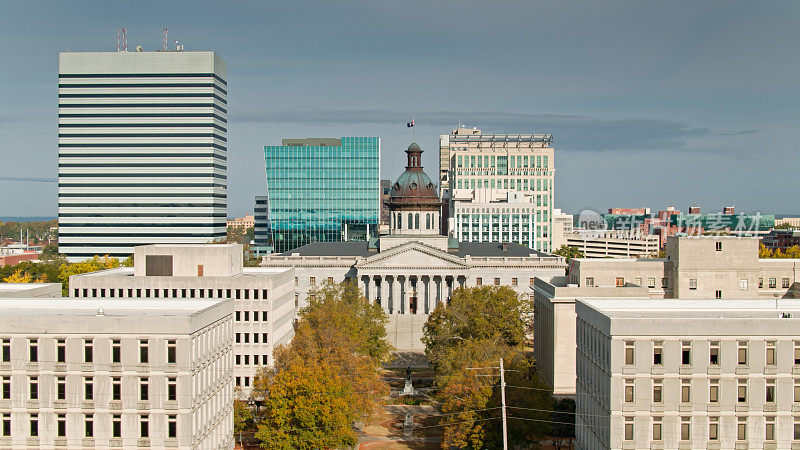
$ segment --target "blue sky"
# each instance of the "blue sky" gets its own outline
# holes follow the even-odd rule
[[[687,206],[693,202],[712,212],[734,202],[738,210],[800,214],[798,201],[800,156],[800,61],[798,57],[800,1],[685,1],[590,1],[582,2],[499,0],[297,1],[166,2],[0,2],[0,142],[0,176],[56,176],[57,52],[115,50],[117,26],[127,26],[129,47],[141,45],[148,51],[161,46],[162,28],[168,27],[170,41],[179,40],[188,49],[216,50],[227,62],[229,99],[229,216],[252,211],[253,196],[264,190],[263,146],[279,144],[282,138],[360,136],[382,137],[382,178],[398,177],[411,136],[404,124],[412,112],[416,114],[417,134],[429,175],[437,174],[438,137],[460,122],[491,132],[552,132],[556,151],[556,206],[575,213],[585,208]],[[56,184],[0,182],[0,216],[56,215]]]

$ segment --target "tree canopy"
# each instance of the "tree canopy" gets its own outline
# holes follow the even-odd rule
[[[578,249],[579,248],[567,246],[565,243],[560,248],[552,252],[555,255],[565,257],[568,262],[575,258],[583,258],[585,254]]]

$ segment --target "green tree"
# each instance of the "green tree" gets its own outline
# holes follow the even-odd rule
[[[236,386],[235,391],[233,407],[234,421],[234,431],[236,435],[238,435],[239,444],[243,445],[242,434],[254,427],[253,413],[246,401],[240,398],[241,392],[240,388]]]
[[[565,244],[558,249],[552,252],[555,255],[565,257],[568,263],[570,261],[574,258],[583,258],[584,254],[577,248],[568,246]]]
[[[121,266],[126,267],[134,267],[134,255],[131,255],[121,262]]]
[[[339,368],[325,362],[296,359],[278,371],[268,376],[262,376],[261,380],[268,380],[266,384],[267,394],[264,401],[264,417],[258,428],[255,437],[261,441],[261,449],[307,449],[338,448],[354,445],[357,441],[353,423],[357,418],[351,405],[356,399],[349,383],[343,379]]]

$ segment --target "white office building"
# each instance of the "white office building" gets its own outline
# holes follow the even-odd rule
[[[541,248],[541,242],[549,239],[546,228],[541,225],[542,221],[549,222],[547,210],[536,209],[533,196],[522,194],[511,190],[477,189],[473,191],[463,190],[455,192],[457,196],[451,199],[450,208],[449,228],[452,232],[452,236],[463,242],[501,242],[516,243],[531,248]]]
[[[800,449],[800,307],[795,300],[752,300],[607,299],[576,301],[577,328],[576,449]]]
[[[75,261],[96,255],[130,256],[135,245],[162,243],[205,243],[225,236],[227,208],[227,91],[225,62],[213,52],[205,51],[65,52],[59,54],[58,124],[59,176],[58,196],[59,226],[59,252]]]
[[[242,244],[208,245],[174,245],[159,244],[136,247],[134,267],[123,267],[92,273],[70,276],[69,294],[78,298],[156,299],[163,301],[174,299],[206,300],[211,299],[232,299],[234,308],[233,371],[235,385],[240,387],[245,395],[249,394],[256,372],[263,366],[273,365],[272,352],[277,345],[288,342],[293,335],[293,324],[296,317],[295,271],[291,268],[243,267]]]
[[[232,349],[233,331],[232,302],[98,299],[0,299],[0,448],[173,448],[212,449],[233,448],[233,420]]]

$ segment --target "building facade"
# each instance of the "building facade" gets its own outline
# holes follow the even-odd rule
[[[254,236],[253,245],[250,251],[256,256],[260,256],[264,254],[271,253],[272,249],[270,245],[270,238],[268,218],[268,196],[255,196],[254,217]]]
[[[799,259],[758,259],[758,238],[745,238],[714,236],[697,237],[689,236],[672,236],[667,239],[666,258],[616,259],[600,258],[596,259],[576,258],[571,261],[568,276],[536,281],[534,288],[534,327],[536,335],[534,346],[537,361],[543,368],[558,368],[558,373],[548,369],[542,372],[546,381],[561,395],[574,395],[575,365],[575,302],[581,300],[632,298],[643,303],[650,299],[692,300],[717,299],[721,301],[731,299],[760,301],[767,305],[779,299],[800,298]],[[557,342],[560,347],[554,347],[551,342]]]
[[[552,229],[555,161],[551,134],[484,134],[478,129],[458,128],[449,135],[441,135],[440,140],[440,181],[443,199],[450,205],[451,199],[476,198],[475,189],[486,189],[512,190],[530,197],[538,219],[536,227],[541,227],[542,238],[536,245],[535,250],[547,252],[552,251],[550,236]]]
[[[295,269],[295,292],[299,307],[305,306],[315,290],[324,283],[349,281],[358,283],[368,300],[381,305],[390,317],[387,333],[391,344],[399,349],[417,351],[424,349],[420,339],[428,315],[436,306],[447,302],[455,289],[462,287],[507,285],[523,296],[531,295],[534,278],[550,279],[565,274],[564,258],[545,255],[518,244],[491,242],[464,242],[439,234],[440,202],[435,187],[423,170],[421,164],[421,148],[414,143],[407,149],[408,167],[392,186],[390,198],[390,234],[365,242],[318,242],[285,253],[263,256],[261,266]]]
[[[213,52],[187,52],[177,51],[137,52],[65,52],[59,54],[58,148],[59,152],[58,225],[59,252],[76,261],[98,255],[108,255],[123,258],[133,254],[133,246],[157,243],[204,243],[225,237],[227,210],[227,90],[225,62]]]
[[[643,234],[638,230],[575,230],[571,233],[566,235],[566,245],[580,250],[585,258],[628,258],[651,257],[657,256],[660,249],[658,235]]]
[[[255,227],[255,219],[254,215],[245,215],[245,217],[241,217],[232,219],[228,219],[226,222],[226,227],[241,228],[245,229]]]
[[[567,236],[571,235],[574,229],[574,219],[573,215],[565,213],[560,209],[555,208],[553,211],[553,224],[551,233],[552,249],[554,251],[560,249],[562,246],[567,244]]]
[[[766,303],[758,300],[626,300],[583,300],[576,304],[577,328],[576,449],[698,449],[732,449],[736,448],[791,449],[800,447],[800,377],[800,344],[797,333],[800,322],[800,308],[794,299]]]
[[[268,203],[268,217],[274,251],[285,252],[312,242],[330,242],[354,240],[366,240],[369,236],[378,235],[381,201],[380,180],[380,139],[376,137],[344,137],[340,139],[284,139],[281,146],[266,146],[265,150]]]
[[[525,196],[510,190],[477,189],[473,191],[458,191],[468,194],[467,198],[456,197],[450,200],[450,225],[451,235],[462,242],[512,242],[531,248],[541,248],[542,240],[548,240],[549,236],[543,234],[542,220],[548,220],[547,211],[536,209],[533,196]]]
[[[9,448],[185,448],[210,449],[233,448],[233,412],[232,357],[233,323],[231,302],[98,299],[59,299],[3,299],[0,311],[0,343],[2,350],[0,357],[0,445]]]
[[[210,299],[232,299],[234,337],[232,345],[234,384],[240,387],[246,396],[250,391],[254,377],[259,367],[273,365],[272,352],[276,346],[289,341],[293,335],[293,323],[295,316],[294,274],[291,268],[242,267],[242,246],[238,244],[220,245],[152,245],[135,248],[134,268],[121,268],[70,277],[69,293],[76,298],[157,299],[164,301],[175,299],[205,300]]]
[[[53,298],[62,296],[62,287],[61,283],[33,283],[0,283],[0,297],[11,298]]]

